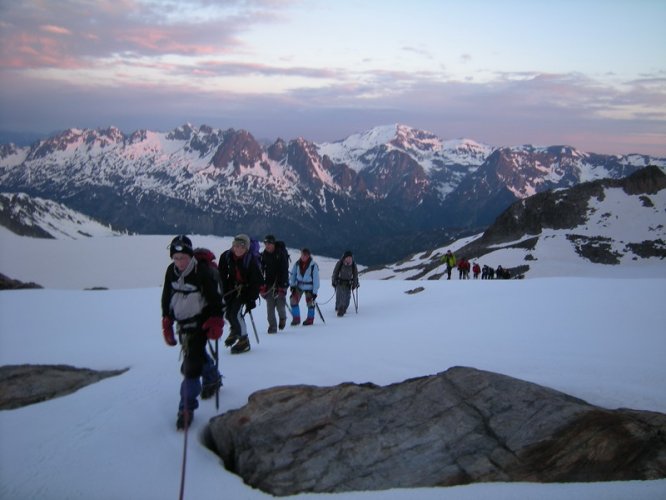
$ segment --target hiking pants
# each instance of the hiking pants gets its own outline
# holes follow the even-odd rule
[[[287,312],[286,311],[286,298],[285,294],[281,294],[276,290],[272,290],[265,298],[267,309],[267,317],[269,328],[276,329],[278,325],[276,318],[276,310],[277,308],[278,317],[282,322],[286,321]]]
[[[300,308],[299,304],[301,296],[301,294],[305,294],[306,304],[308,309],[307,316],[308,319],[314,319],[315,315],[315,303],[312,291],[309,290],[303,291],[297,288],[297,289],[293,291],[290,297],[290,303],[292,312],[292,316],[297,319],[300,319]]]
[[[351,282],[339,282],[335,289],[336,291],[336,303],[335,307],[336,311],[341,311],[344,313],[346,312],[350,304],[351,292]]]
[[[181,366],[181,372],[184,377],[180,387],[180,395],[179,410],[185,409],[192,411],[198,407],[198,397],[201,391],[201,377],[204,383],[213,382],[222,377],[216,368],[214,361],[206,351],[207,336],[201,329],[199,322],[180,324],[178,330],[183,358]]]
[[[242,313],[243,303],[239,300],[233,300],[227,302],[227,306],[225,316],[229,324],[230,331],[229,336],[233,337],[236,336],[238,337],[247,336],[247,327]]]

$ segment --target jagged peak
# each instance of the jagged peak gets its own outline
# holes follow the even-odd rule
[[[313,142],[308,140],[301,136],[300,136],[295,139],[289,141],[289,145],[295,145],[304,149],[310,152],[318,152],[318,148],[319,149],[317,144]]]
[[[78,128],[69,128],[56,133],[41,141],[41,143],[58,142],[62,141],[71,142],[83,138],[89,141],[93,139],[100,138],[112,139],[113,141],[123,140],[125,135],[118,127],[110,126],[105,128],[99,127],[94,129]]]
[[[545,154],[556,156],[567,156],[575,158],[585,158],[589,156],[589,154],[581,151],[570,145],[555,145],[549,146],[529,144],[522,144],[524,145],[504,146],[497,148],[497,151],[504,155]]]
[[[427,149],[433,149],[441,147],[442,141],[438,136],[431,132],[401,124],[396,125],[396,138],[391,143],[395,145],[404,146],[418,145]]]

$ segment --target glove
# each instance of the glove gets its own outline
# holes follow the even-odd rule
[[[204,332],[206,332],[208,338],[212,340],[218,340],[222,336],[224,324],[224,318],[216,316],[212,316],[203,323],[202,328]]]
[[[255,308],[256,308],[256,301],[254,300],[249,300],[251,301],[247,301],[245,305],[247,310],[250,311]]]
[[[291,288],[290,286],[290,290],[292,294],[296,292],[297,288],[296,290],[296,287],[292,286]]]
[[[284,288],[278,288],[277,292],[280,297],[285,297],[287,292],[288,291]]]
[[[259,287],[259,293],[261,297],[265,299],[267,295],[268,291],[268,289],[267,285],[264,284]]]
[[[335,281],[332,281],[332,287],[335,288],[336,288],[338,283],[337,280],[333,280]]]
[[[164,339],[167,345],[172,346],[176,346],[177,344],[173,328],[173,319],[168,316],[164,316],[162,319],[162,330]]]
[[[317,296],[317,294],[313,294],[315,293],[311,294],[312,299],[313,301],[316,300]]]

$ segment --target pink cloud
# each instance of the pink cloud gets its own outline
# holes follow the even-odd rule
[[[191,41],[187,40],[187,35],[183,36],[177,28],[149,27],[140,27],[131,29],[118,34],[118,40],[124,45],[134,51],[141,53],[149,52],[156,53],[191,55],[210,55],[219,52],[219,48],[212,44],[206,43],[201,44],[194,40]]]
[[[46,32],[59,35],[71,35],[72,33],[71,31],[66,28],[58,26],[52,25],[42,25],[41,27],[40,25],[40,30]]]
[[[39,67],[56,67],[68,69],[80,68],[84,65],[79,59],[70,56],[64,44],[59,40],[46,36],[35,35],[23,32],[4,42],[0,51],[0,68],[25,69]]]
[[[244,1],[219,3],[217,16],[203,19],[169,17],[174,11],[193,12],[203,6],[218,6],[215,2],[158,2],[144,3],[133,0],[98,0],[94,2],[63,0],[56,2],[45,2],[38,0],[24,0],[3,5],[3,28],[0,32],[0,67],[24,68],[49,67],[69,67],[95,64],[95,60],[128,53],[140,56],[156,56],[170,54],[193,56],[224,54],[242,45],[238,35],[259,23],[276,22],[281,4],[261,1]],[[28,39],[33,51],[24,50]],[[43,57],[36,56],[44,51],[49,53]],[[57,61],[65,61],[62,65]]]

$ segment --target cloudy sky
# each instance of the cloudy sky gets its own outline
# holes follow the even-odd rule
[[[666,155],[666,0],[229,0],[0,0],[0,130],[50,132],[71,127],[92,128],[114,125],[128,133],[141,128],[166,131],[185,123],[247,130],[260,139],[304,137],[316,141],[333,141],[380,124],[401,123],[434,132],[444,139],[465,137],[493,145],[566,144],[597,153],[640,153]]]

